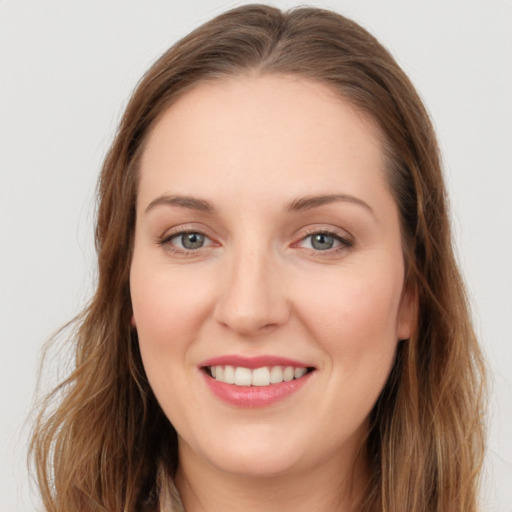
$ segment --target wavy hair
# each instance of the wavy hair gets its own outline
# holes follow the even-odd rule
[[[204,24],[174,45],[154,64],[139,83],[125,111],[100,175],[95,239],[99,270],[95,295],[83,313],[76,318],[68,337],[74,349],[74,370],[44,402],[35,425],[30,451],[47,512],[97,511],[152,512],[159,510],[182,510],[172,486],[172,476],[177,464],[177,435],[160,408],[145,377],[136,333],[130,324],[132,313],[128,280],[133,244],[139,161],[149,132],[161,115],[188,90],[201,82],[248,74],[292,75],[320,82],[372,118],[380,129],[387,157],[387,180],[399,210],[408,284],[417,292],[417,326],[411,339],[400,342],[390,377],[373,410],[364,453],[372,472],[359,510],[369,512],[476,512],[484,440],[484,366],[471,321],[465,290],[453,253],[446,196],[436,138],[429,117],[414,87],[389,53],[363,27],[333,12],[314,8],[298,8],[285,12],[263,5],[248,5],[231,10]]]

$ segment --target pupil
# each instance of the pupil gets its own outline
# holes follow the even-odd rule
[[[204,236],[199,233],[187,233],[182,236],[182,244],[184,248],[189,249],[196,249],[202,247],[204,240]]]
[[[312,245],[314,249],[321,250],[327,250],[333,247],[334,243],[334,239],[332,235],[324,234],[320,233],[312,236]]]

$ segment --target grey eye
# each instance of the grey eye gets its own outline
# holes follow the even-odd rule
[[[158,243],[161,245],[169,252],[183,255],[191,255],[196,251],[200,254],[200,250],[208,247],[214,245],[213,240],[203,233],[198,231],[179,231],[163,239]]]
[[[205,235],[200,233],[192,232],[184,233],[179,236],[179,239],[183,248],[189,250],[199,249],[204,246],[205,240]]]
[[[326,233],[315,233],[317,234],[310,235],[311,245],[313,249],[322,251],[323,250],[327,250],[333,248],[336,240],[334,236]]]

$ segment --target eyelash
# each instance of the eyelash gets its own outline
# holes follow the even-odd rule
[[[165,248],[166,251],[175,254],[182,256],[188,257],[197,255],[201,249],[206,249],[213,244],[209,243],[208,245],[200,247],[196,249],[190,249],[182,248],[178,247],[172,243],[172,240],[178,238],[182,237],[188,234],[195,234],[203,236],[207,240],[213,242],[211,238],[207,236],[203,231],[190,229],[175,232],[165,236],[161,238],[157,241],[157,244]]]
[[[324,250],[317,250],[313,248],[304,248],[310,251],[316,255],[323,256],[330,256],[338,254],[340,252],[353,248],[355,244],[354,241],[335,232],[330,230],[314,229],[306,233],[299,241],[294,243],[293,246],[298,246],[308,239],[316,235],[322,235],[332,237],[339,245],[335,247]]]
[[[187,257],[197,255],[201,249],[208,249],[211,245],[216,244],[205,233],[199,230],[194,230],[184,230],[172,233],[159,239],[156,243],[165,248],[168,252]],[[298,247],[308,239],[316,235],[322,235],[332,237],[339,245],[335,247],[324,250],[320,250],[312,248],[303,248],[317,255],[324,256],[333,255],[346,250],[353,248],[355,244],[351,239],[344,237],[333,231],[318,229],[305,233],[299,241],[292,244],[292,247]],[[196,249],[189,249],[177,247],[172,242],[172,240],[188,234],[195,234],[203,236],[205,239],[210,241],[207,246],[202,246]]]

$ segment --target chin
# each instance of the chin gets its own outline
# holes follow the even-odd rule
[[[209,461],[211,465],[226,473],[256,477],[274,477],[300,470],[301,466],[305,464],[307,457],[305,446],[300,436],[288,436],[277,435],[274,429],[263,428],[256,432],[254,428],[246,429],[242,427],[236,434],[230,433],[221,439],[217,438],[213,439],[202,440],[201,446],[193,446],[189,447],[203,458]]]
[[[291,453],[272,453],[271,450],[262,450],[258,452],[253,450],[249,454],[246,449],[244,452],[230,450],[229,453],[224,453],[222,459],[213,461],[218,469],[224,472],[248,477],[261,478],[268,478],[277,477],[293,473],[300,470],[300,461],[296,455]]]

